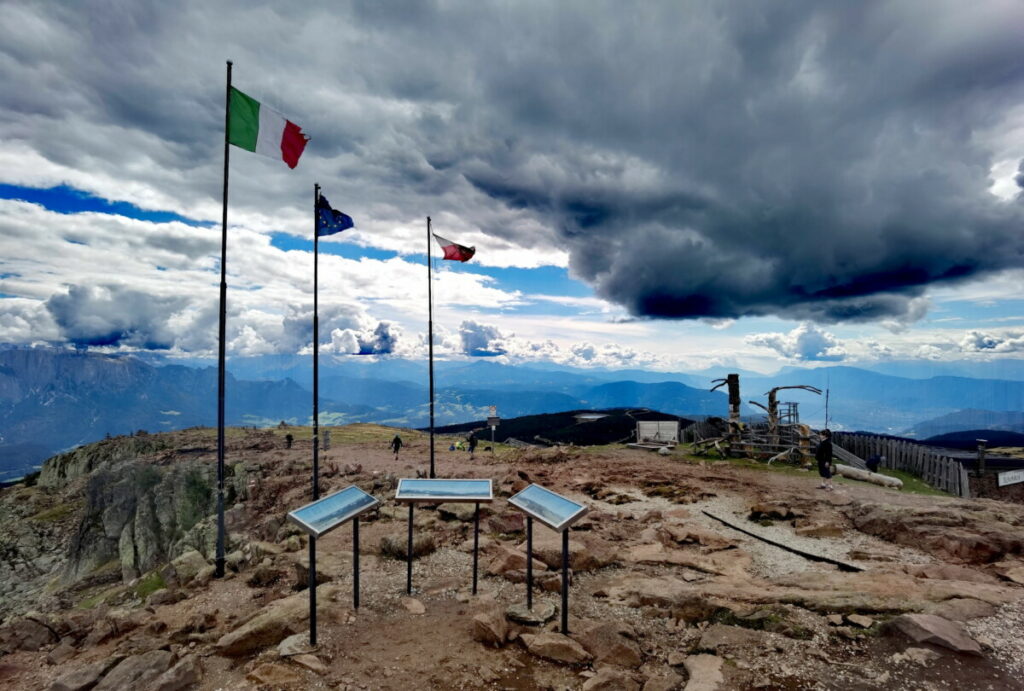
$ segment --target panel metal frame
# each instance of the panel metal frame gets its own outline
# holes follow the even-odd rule
[[[357,486],[353,484],[318,500],[309,503],[288,513],[287,518],[297,525],[313,538],[318,538],[368,511],[380,506],[380,501]],[[349,512],[336,521],[329,527],[321,531],[299,518],[296,514],[314,505],[326,502],[340,494],[354,488],[372,499],[372,503]]]
[[[395,502],[404,503],[479,503],[492,502],[494,497],[493,490],[493,481],[489,478],[437,478],[433,479],[421,478],[401,478],[394,496]],[[488,482],[488,491],[487,495],[463,496],[419,495],[413,495],[402,497],[403,485],[407,480],[417,482],[439,483],[444,482]]]
[[[557,532],[564,532],[570,527],[586,515],[589,511],[590,507],[546,488],[540,485],[534,483],[508,499],[508,503]],[[541,515],[526,507],[516,501],[521,495],[534,487],[580,507],[580,509],[569,516],[559,524],[554,524]]]

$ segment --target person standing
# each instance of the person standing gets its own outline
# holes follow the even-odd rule
[[[475,433],[471,433],[468,439],[468,448],[470,455],[470,460],[474,459],[475,450],[478,444],[478,440]]]
[[[827,491],[833,491],[832,474],[831,466],[832,462],[832,447],[831,434],[830,430],[826,429],[821,432],[821,440],[815,453],[819,474],[822,478],[822,484],[818,487]]]
[[[403,442],[400,436],[397,433],[390,443],[389,447],[391,448],[394,454],[394,460],[398,460],[399,456],[399,452],[403,445]]]

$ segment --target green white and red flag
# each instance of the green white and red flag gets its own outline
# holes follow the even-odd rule
[[[281,114],[232,87],[230,91],[230,114],[228,128],[228,139],[230,143],[243,149],[284,161],[290,168],[294,169],[309,139],[296,124],[288,120]]]

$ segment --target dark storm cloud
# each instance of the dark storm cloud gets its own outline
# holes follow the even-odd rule
[[[168,326],[168,318],[186,305],[187,300],[179,297],[159,297],[117,285],[104,286],[71,286],[67,293],[54,294],[45,303],[46,308],[58,326],[61,336],[69,342],[81,346],[130,346],[147,349],[170,349],[174,344],[177,336]]]
[[[298,174],[242,154],[234,159],[233,209],[275,219],[305,219],[309,181],[332,179],[332,192],[354,216],[398,224],[430,214],[453,213],[464,225],[529,248],[568,251],[572,272],[636,315],[675,318],[775,315],[818,321],[881,320],[913,314],[927,284],[965,280],[1024,263],[1023,204],[999,200],[988,191],[997,155],[1019,160],[1024,141],[1011,142],[1013,111],[1024,96],[1024,62],[1019,59],[1022,6],[1013,3],[912,0],[884,3],[722,2],[683,3],[304,3],[283,9],[270,4],[90,2],[59,7],[10,2],[0,9],[0,75],[8,95],[0,109],[0,141],[25,143],[51,161],[88,173],[103,195],[177,199],[178,211],[215,215],[218,207],[223,59],[236,59],[236,85],[296,119],[313,138]]]

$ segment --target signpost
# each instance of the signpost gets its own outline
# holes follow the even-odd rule
[[[487,420],[487,424],[491,429],[491,439],[492,443],[491,446],[492,456],[495,452],[495,431],[501,419],[497,415],[496,406],[489,406],[489,415]]]
[[[407,594],[412,594],[413,525],[414,507],[415,503],[475,503],[474,520],[473,578],[472,593],[477,594],[478,575],[480,503],[493,501],[493,488],[491,479],[400,479],[394,500],[400,503],[408,503],[407,578]]]
[[[561,630],[563,634],[568,634],[568,605],[569,527],[585,515],[589,511],[588,507],[533,483],[532,484],[508,500],[509,504],[523,511],[527,516],[527,607],[532,610],[532,561],[533,557],[532,542],[532,523],[535,518],[552,529],[562,534],[562,553]]]
[[[346,488],[304,506],[289,513],[287,518],[297,525],[308,534],[311,540],[315,540],[330,531],[351,520],[353,525],[353,600],[354,608],[359,608],[359,515],[380,505],[378,500],[355,485]],[[311,561],[309,567],[310,614],[310,644],[316,646],[316,573],[315,554],[311,553]]]
[[[1024,469],[1019,469],[1002,472],[997,475],[997,481],[998,487],[1003,487],[1024,482]]]

